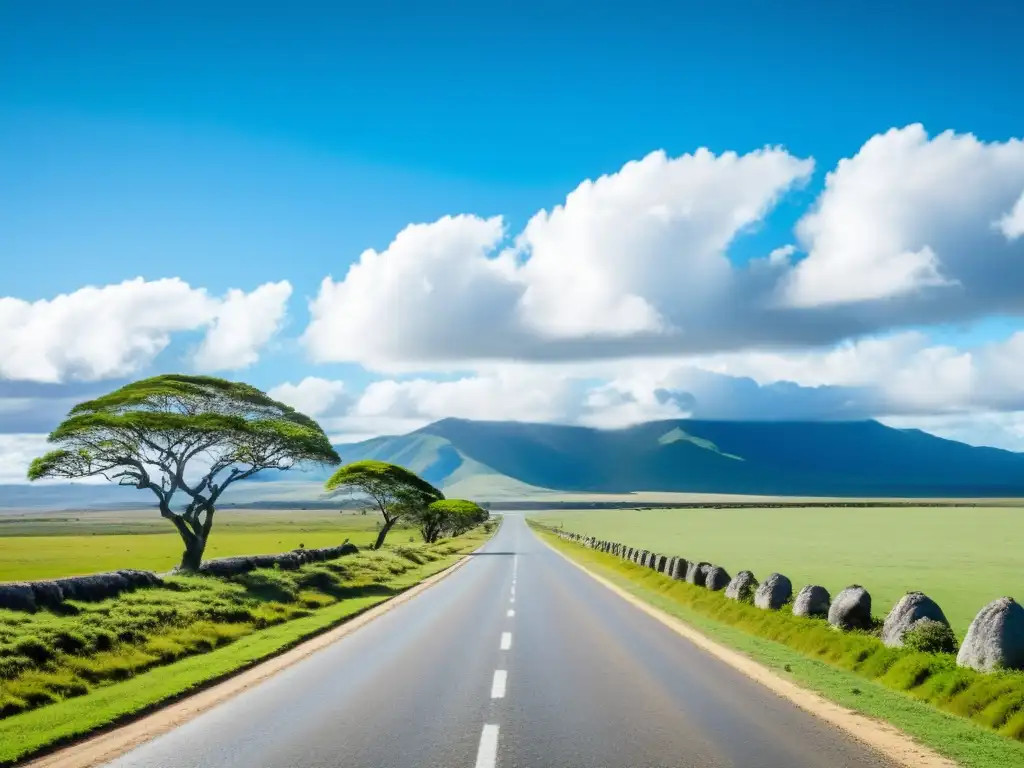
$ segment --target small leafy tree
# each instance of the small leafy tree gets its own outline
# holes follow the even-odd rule
[[[30,480],[49,478],[76,479],[99,476],[122,485],[151,490],[156,495],[160,514],[174,525],[185,546],[180,566],[184,570],[198,570],[212,529],[217,501],[229,486],[267,469],[288,470],[302,462],[335,465],[341,461],[318,423],[246,384],[206,376],[162,375],[131,383],[102,397],[79,404],[47,439],[58,447],[33,461],[27,474]],[[172,508],[172,501],[183,496],[184,508]]]
[[[450,524],[450,514],[446,508],[442,506],[445,500],[438,500],[420,509],[412,516],[420,532],[424,541],[428,543],[435,543]]]
[[[484,522],[488,519],[489,513],[479,505],[471,501],[459,499],[445,499],[432,503],[431,508],[435,513],[443,518],[442,529],[452,535],[459,535]]]
[[[365,460],[351,463],[339,468],[325,483],[325,489],[333,494],[345,492],[361,494],[369,498],[371,503],[382,513],[383,521],[373,549],[378,549],[382,546],[389,531],[401,520],[414,518],[433,502],[444,498],[443,493],[411,471],[399,465],[373,460]]]

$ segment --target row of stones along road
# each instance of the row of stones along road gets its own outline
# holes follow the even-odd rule
[[[475,768],[495,768],[496,764],[499,730],[499,725],[495,723],[488,723],[483,726],[475,764]],[[508,672],[505,661],[512,644],[512,633],[510,629],[501,633],[499,644],[499,648],[502,653],[502,662],[499,668],[495,670],[493,677],[490,696],[492,700],[505,698],[508,681]],[[507,626],[511,628],[515,613],[515,609],[518,556],[513,555],[513,569],[510,594],[506,615]]]

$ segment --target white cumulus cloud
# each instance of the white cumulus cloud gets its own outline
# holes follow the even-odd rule
[[[787,190],[808,180],[814,162],[796,158],[781,149],[770,148],[740,156],[730,152],[717,156],[705,150],[673,159],[658,151],[611,174],[580,184],[559,207],[537,213],[510,244],[502,219],[462,215],[406,227],[383,252],[367,250],[340,281],[326,277],[310,307],[312,318],[303,339],[313,360],[359,362],[378,369],[413,369],[466,360],[565,359],[629,354],[633,345],[715,344],[731,328],[714,317],[740,291],[725,251],[734,239],[759,222]]]
[[[997,223],[998,228],[1008,240],[1015,240],[1024,234],[1024,194],[1023,192],[1014,205],[1011,211],[1001,218]]]
[[[827,177],[826,186],[813,211],[800,220],[796,230],[807,257],[795,267],[786,284],[786,300],[795,306],[813,307],[890,298],[927,289],[949,289],[959,284],[973,290],[983,289],[991,278],[976,274],[979,267],[993,268],[1011,258],[1005,244],[993,235],[991,222],[1010,207],[1024,183],[1024,141],[983,143],[971,134],[943,133],[930,139],[922,125],[913,125],[871,137],[854,157],[842,161]]]
[[[27,482],[26,476],[29,465],[34,458],[43,454],[51,447],[46,443],[47,434],[0,434],[0,484],[19,484]]]
[[[219,304],[213,321],[194,357],[194,363],[198,369],[205,371],[232,370],[246,367],[256,362],[259,356],[259,351],[276,333],[283,322],[292,288],[288,281],[263,284],[249,293],[234,289],[230,290]]]
[[[507,232],[502,219],[463,215],[406,227],[384,251],[367,251],[342,279],[326,278],[310,307],[312,318],[303,340],[316,361],[357,362],[381,371],[450,370],[476,367],[485,361],[551,362],[708,354],[730,351],[830,346],[845,339],[941,322],[965,321],[995,313],[1024,314],[1024,239],[1014,236],[1024,174],[1024,141],[984,142],[969,134],[942,133],[930,138],[921,125],[913,125],[876,135],[828,174],[823,192],[796,226],[796,244],[784,244],[742,265],[729,260],[729,246],[762,223],[782,196],[809,180],[814,164],[775,147],[741,155],[703,150],[673,158],[657,151],[608,175],[582,182],[559,206],[536,213],[517,236]]]
[[[295,384],[287,382],[270,389],[267,394],[271,397],[280,401],[311,417],[317,417],[329,412],[342,402],[345,389],[344,382],[309,376]]]
[[[268,284],[248,293],[232,291],[220,299],[177,278],[148,281],[139,278],[101,287],[87,286],[67,294],[31,302],[12,297],[0,297],[0,378],[56,383],[71,380],[99,380],[124,376],[143,368],[170,344],[173,333],[210,329],[199,351],[199,361],[204,369],[237,368],[255,361],[259,349],[279,326],[291,288],[287,282]]]

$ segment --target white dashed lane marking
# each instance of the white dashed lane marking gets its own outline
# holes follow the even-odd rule
[[[500,650],[508,650],[511,648],[512,640],[512,636],[511,632],[503,632],[501,636],[500,645]]]
[[[507,670],[495,670],[493,678],[491,692],[491,699],[497,699],[504,698],[507,684]]]
[[[514,609],[509,609],[507,612],[507,617],[514,617],[515,613]]]
[[[498,741],[499,727],[497,724],[486,724],[483,728],[477,755],[476,768],[495,768]]]

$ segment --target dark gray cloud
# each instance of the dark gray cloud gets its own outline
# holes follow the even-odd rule
[[[122,385],[124,381],[95,383],[73,382],[58,384],[16,380],[0,380],[0,434],[36,434],[51,432],[77,403],[96,397]]]

